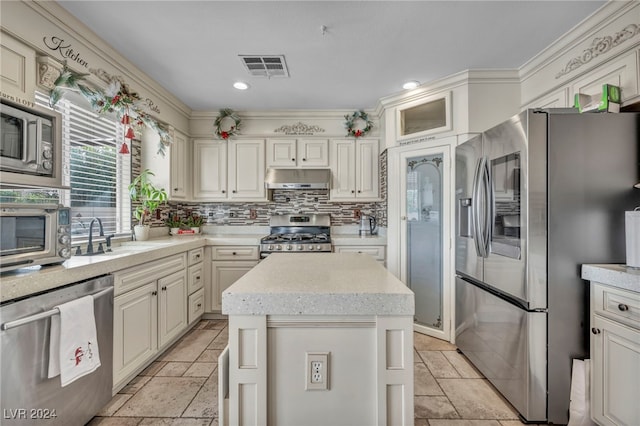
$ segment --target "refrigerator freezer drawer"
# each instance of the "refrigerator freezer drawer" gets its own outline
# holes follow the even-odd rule
[[[547,385],[546,362],[546,312],[528,312],[456,276],[456,344],[463,353],[501,393],[527,421],[546,421],[546,397]]]

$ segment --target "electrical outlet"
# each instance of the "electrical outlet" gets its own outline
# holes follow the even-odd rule
[[[249,211],[249,215],[250,219],[257,219],[257,213],[256,209],[250,209]]]
[[[305,390],[329,390],[329,358],[330,352],[306,352],[306,383]]]
[[[354,216],[354,218],[359,219],[360,219],[361,215],[361,210],[359,209],[355,209],[353,210]]]

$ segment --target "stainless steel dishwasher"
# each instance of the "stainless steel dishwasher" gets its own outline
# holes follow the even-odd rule
[[[1,425],[84,425],[104,406],[111,400],[112,393],[113,337],[113,276],[102,276],[0,305],[0,387]],[[88,295],[94,295],[94,311],[101,365],[96,371],[78,379],[62,388],[59,376],[48,380],[49,336],[51,317],[60,313],[54,306]]]

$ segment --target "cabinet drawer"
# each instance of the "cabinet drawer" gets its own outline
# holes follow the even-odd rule
[[[619,289],[594,283],[592,285],[591,302],[595,313],[622,323],[635,328],[640,329],[640,294]]]
[[[171,256],[146,263],[143,265],[122,270],[114,273],[114,295],[119,295],[145,284],[179,271],[184,271],[187,261],[185,252],[181,254]]]
[[[191,294],[200,289],[203,288],[204,282],[204,277],[203,272],[204,274],[203,264],[199,262],[199,264],[188,267],[188,294]]]
[[[191,324],[203,315],[205,309],[204,294],[204,289],[201,289],[189,296],[188,303],[188,320],[189,324]]]
[[[337,253],[355,253],[368,254],[377,260],[385,260],[385,246],[335,246],[333,250]]]
[[[188,265],[193,265],[197,263],[202,262],[204,258],[204,248],[200,247],[202,248],[199,248],[188,251]]]
[[[258,260],[258,246],[212,246],[212,260]]]

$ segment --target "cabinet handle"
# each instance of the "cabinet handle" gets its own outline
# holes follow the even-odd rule
[[[291,161],[295,162],[295,158],[292,158]]]
[[[174,192],[179,190],[179,188],[174,188]]]
[[[199,308],[203,305],[200,303],[198,305],[197,303],[197,308]]]
[[[232,190],[232,193],[236,193],[236,190]]]
[[[200,255],[199,254],[195,256],[196,260],[199,260],[200,259]]]
[[[622,303],[618,305],[618,309],[621,311],[628,311],[629,307],[627,306],[629,305],[623,304]]]
[[[597,328],[594,327],[591,329],[592,333],[592,334],[596,335],[601,333],[601,330]]]
[[[154,296],[158,295],[157,294],[157,291],[153,291],[151,294]]]
[[[165,287],[164,285],[161,289],[162,291],[166,291],[167,289],[166,285]]]
[[[196,276],[196,280],[200,280],[200,276]]]
[[[303,162],[306,161],[306,158],[303,158],[302,160]]]
[[[224,190],[221,191],[223,194],[227,192]]]
[[[232,255],[236,256],[234,255],[238,254],[234,251],[233,253],[232,251]]]
[[[401,220],[405,221],[406,220],[406,216],[401,216]]]
[[[351,193],[355,193],[355,190],[351,190]]]
[[[361,190],[356,191],[359,193],[361,193]]]

